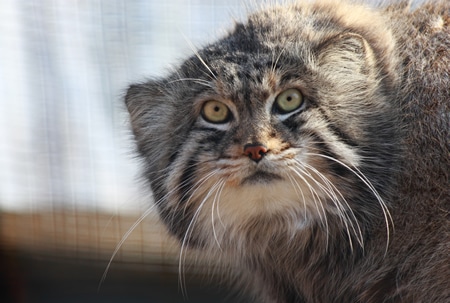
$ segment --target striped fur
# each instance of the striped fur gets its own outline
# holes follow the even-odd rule
[[[448,266],[449,226],[444,214],[448,209],[448,118],[450,58],[449,16],[450,6],[444,3],[425,6],[412,13],[403,3],[377,11],[363,5],[349,5],[333,1],[319,1],[314,3],[273,6],[251,15],[246,23],[238,23],[228,35],[199,51],[167,77],[133,85],[129,88],[126,99],[139,152],[161,216],[171,232],[181,240],[183,250],[190,247],[232,263],[244,272],[261,300],[268,302],[445,302],[449,299]],[[415,65],[413,32],[417,36],[440,37],[440,42],[431,43],[422,52],[443,50],[435,60],[434,70],[421,71],[424,77],[438,73],[443,77],[436,88],[420,98],[436,103],[427,113],[438,130],[425,127],[419,139],[411,123],[416,116],[426,115],[414,106],[420,84]],[[299,90],[304,98],[301,106],[289,113],[280,112],[275,104],[278,95],[290,88]],[[208,100],[216,100],[226,105],[231,115],[224,123],[213,123],[204,117],[202,107]],[[410,153],[417,141],[425,151],[432,140],[438,142],[438,149],[432,149],[439,164],[425,164]],[[410,258],[404,247],[412,247],[421,233],[431,229],[418,217],[433,221],[433,241],[423,244]],[[423,193],[432,187],[415,183],[411,172],[419,170],[424,174],[434,170],[434,194],[429,196]],[[268,151],[260,162],[252,161],[244,150],[246,144],[262,144]],[[409,268],[404,259],[414,263],[424,258],[430,262],[426,267]],[[425,187],[420,193],[411,189],[411,185]],[[424,12],[431,22],[427,22],[419,11]]]

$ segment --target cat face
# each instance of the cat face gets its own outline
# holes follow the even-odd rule
[[[294,7],[284,12],[278,9],[252,16],[246,24],[238,24],[232,33],[189,58],[175,73],[165,78],[131,86],[126,99],[138,148],[146,167],[145,176],[150,182],[161,216],[172,232],[186,244],[232,248],[237,239],[248,238],[252,229],[264,230],[269,239],[272,234],[301,232],[316,226],[325,233],[330,233],[330,226],[362,243],[364,227],[375,217],[388,217],[384,198],[392,183],[391,170],[394,166],[395,132],[395,114],[389,102],[396,78],[390,74],[391,66],[383,61],[387,51],[379,54],[380,45],[372,46],[364,32],[351,32],[340,24]],[[288,22],[278,18],[284,14],[295,14]]]

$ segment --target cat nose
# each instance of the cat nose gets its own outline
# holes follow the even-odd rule
[[[263,145],[259,143],[254,143],[256,144],[246,144],[244,147],[244,154],[257,163],[262,159],[264,155],[268,152],[267,148]]]

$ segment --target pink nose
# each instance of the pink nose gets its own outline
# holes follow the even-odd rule
[[[244,153],[245,155],[251,157],[249,158],[256,162],[259,162],[268,151],[266,147],[263,145],[259,143],[255,143],[257,144],[246,144],[244,147]]]

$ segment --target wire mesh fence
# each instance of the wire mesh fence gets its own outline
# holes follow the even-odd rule
[[[122,103],[123,94],[130,83],[165,73],[173,63],[192,53],[191,45],[201,46],[219,35],[232,25],[231,16],[238,17],[246,10],[243,2],[236,0],[145,1],[105,0],[82,1],[24,0],[4,0],[0,4],[0,259],[2,292],[11,294],[1,302],[54,302],[37,289],[52,285],[47,292],[56,292],[66,284],[73,283],[77,266],[64,266],[76,262],[85,262],[89,264],[76,280],[79,285],[89,283],[89,294],[93,293],[112,257],[111,275],[106,277],[113,280],[119,264],[152,272],[148,280],[154,282],[166,274],[178,272],[179,246],[167,233],[155,214],[151,213],[141,222],[134,227],[140,216],[151,206],[151,195],[138,181],[139,169],[133,153],[133,144],[127,123],[127,115]],[[79,294],[75,291],[55,297],[60,301],[69,302]],[[180,298],[159,296],[159,302],[175,302]],[[127,283],[118,278],[124,288]],[[121,248],[113,255],[119,243]],[[58,271],[59,266],[67,271]],[[90,273],[95,268],[92,278]]]
[[[77,302],[77,292],[68,292],[71,296],[45,297],[39,289],[57,290],[58,281],[73,275],[77,266],[63,267],[68,262],[91,262],[74,282],[81,283],[88,276],[89,289],[84,292],[83,302],[87,302],[113,255],[113,265],[120,264],[142,266],[157,274],[147,279],[154,282],[166,273],[177,273],[179,246],[168,234],[154,213],[138,224],[133,226],[151,205],[151,194],[137,181],[139,166],[133,156],[133,144],[127,123],[127,115],[122,103],[123,94],[130,83],[163,73],[193,51],[191,45],[200,46],[223,34],[232,25],[233,19],[239,19],[248,12],[250,5],[241,0],[175,0],[157,1],[135,0],[74,0],[66,1],[44,0],[1,0],[0,5],[0,264],[1,268],[0,279],[6,287],[1,293],[9,293],[9,302]],[[153,302],[179,302],[180,298],[166,295]],[[50,264],[54,270],[49,275],[41,269]],[[207,297],[197,302],[216,302]],[[55,259],[63,259],[62,263],[48,263]],[[95,273],[84,273],[92,270],[95,263]],[[125,283],[123,279],[117,278],[117,283]],[[130,278],[121,270],[119,275]],[[66,279],[66,283],[73,283],[74,279]],[[133,302],[129,297],[121,301]],[[114,254],[118,243],[121,248]],[[131,278],[134,285],[141,285]],[[143,289],[150,286],[144,283]]]

